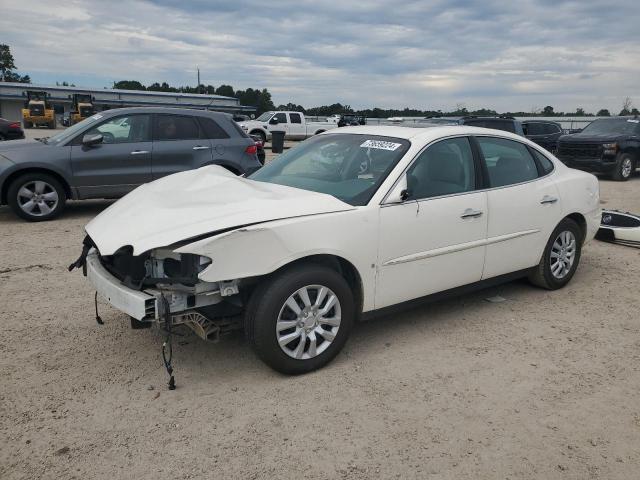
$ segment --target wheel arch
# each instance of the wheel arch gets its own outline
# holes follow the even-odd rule
[[[280,274],[289,269],[299,267],[308,264],[322,265],[335,271],[341,275],[347,282],[354,296],[354,302],[356,306],[356,315],[359,317],[362,311],[364,296],[364,287],[361,275],[356,267],[348,260],[338,255],[332,254],[312,254],[292,260],[282,265],[272,272],[253,278],[259,284],[267,281],[274,276]]]
[[[586,237],[587,231],[587,222],[585,217],[581,213],[575,212],[570,214],[562,219],[570,219],[574,221],[579,227],[582,235],[581,242],[583,244]]]
[[[65,178],[54,170],[38,167],[30,167],[22,169],[13,172],[6,178],[1,187],[0,192],[0,204],[6,205],[8,200],[7,196],[10,185],[18,178],[23,175],[33,173],[40,173],[50,175],[60,182],[64,189],[67,199],[72,199],[73,197],[71,187]]]

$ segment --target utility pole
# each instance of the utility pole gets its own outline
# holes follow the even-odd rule
[[[197,93],[202,93],[200,87],[200,71],[198,65],[197,67]]]

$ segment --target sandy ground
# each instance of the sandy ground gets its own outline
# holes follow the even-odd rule
[[[640,467],[640,324],[637,295],[640,278],[640,250],[593,241],[585,247],[580,267],[568,288],[551,293],[517,282],[358,325],[343,352],[328,367],[306,376],[286,377],[273,372],[256,358],[240,333],[211,346],[190,335],[181,339],[175,349],[177,391],[168,392],[160,355],[161,337],[152,330],[130,330],[127,317],[101,303],[104,326],[97,325],[93,316],[93,290],[79,272],[67,273],[66,266],[78,256],[85,223],[108,205],[107,201],[72,202],[63,218],[53,222],[30,224],[16,219],[6,207],[0,207],[0,373],[0,475],[1,479],[257,478],[630,479],[639,477]],[[601,182],[604,205],[640,212],[640,175],[627,183]],[[498,294],[507,301],[489,304],[484,298]]]

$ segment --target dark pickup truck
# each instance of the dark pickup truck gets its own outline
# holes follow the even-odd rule
[[[557,158],[570,167],[582,170],[604,173],[610,175],[614,180],[625,181],[631,177],[640,163],[640,117],[623,117],[601,118],[589,124],[582,132],[560,137],[558,144]]]

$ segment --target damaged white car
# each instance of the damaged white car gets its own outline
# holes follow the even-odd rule
[[[171,175],[140,187],[105,210],[86,226],[85,253],[73,266],[83,266],[96,291],[113,306],[132,317],[132,324],[138,327],[158,322],[167,328],[183,323],[204,339],[212,340],[225,331],[243,328],[259,356],[273,369],[290,374],[308,372],[327,364],[343,348],[355,320],[416,299],[428,299],[526,275],[534,284],[550,289],[562,288],[575,274],[583,244],[594,236],[600,223],[599,188],[595,176],[568,168],[532,141],[506,132],[463,126],[449,126],[422,129],[398,127],[348,127],[321,134],[288,151],[248,178],[236,177],[216,165]]]

